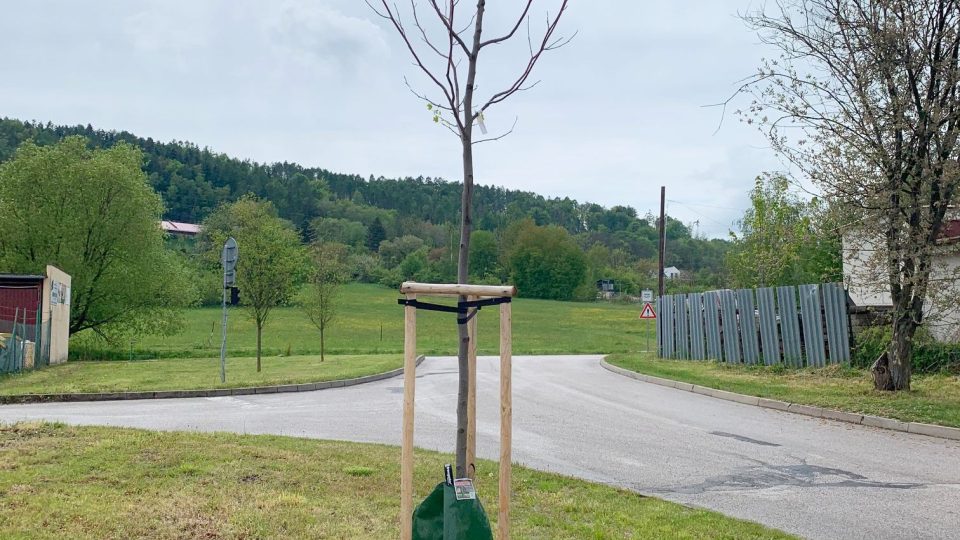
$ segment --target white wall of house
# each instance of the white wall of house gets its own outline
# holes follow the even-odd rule
[[[934,338],[941,341],[960,342],[960,245],[952,244],[951,252],[935,257],[931,274],[931,292],[925,302],[924,325]],[[866,239],[849,234],[843,236],[843,267],[844,281],[852,301],[858,306],[892,306],[892,301],[883,263],[878,259],[882,254],[876,249],[880,245],[880,239]]]

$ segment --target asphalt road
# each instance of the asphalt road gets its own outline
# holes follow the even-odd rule
[[[524,465],[601,482],[759,522],[809,538],[843,539],[960,538],[960,443],[813,418],[729,402],[636,381],[602,369],[599,356],[514,357],[514,460]],[[17,405],[0,406],[0,421],[43,419],[79,424],[114,425],[166,430],[233,431],[400,444],[402,379],[396,378],[364,385],[315,392],[210,398]],[[417,386],[416,446],[451,452],[455,421],[456,365],[453,359],[430,358],[419,367]],[[498,418],[498,360],[482,357],[478,367],[478,455],[497,460]]]

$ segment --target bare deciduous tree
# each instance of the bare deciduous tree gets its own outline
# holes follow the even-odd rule
[[[756,75],[746,80],[741,90],[755,97],[745,115],[749,122],[759,122],[774,148],[816,182],[830,198],[845,204],[879,239],[884,273],[893,305],[893,340],[874,368],[875,388],[886,390],[910,389],[912,341],[924,315],[924,303],[929,293],[932,258],[950,206],[956,202],[960,185],[958,137],[960,133],[960,7],[957,0],[782,0],[772,9],[744,15],[746,22],[760,33],[762,40],[783,52],[779,60],[766,62]]]
[[[311,272],[309,276],[309,288],[301,295],[300,304],[311,322],[319,330],[321,362],[325,361],[325,341],[326,333],[337,314],[342,286],[347,279],[349,273],[344,262],[350,253],[346,245],[335,243],[317,242],[311,248],[310,252]]]
[[[502,138],[512,132],[513,128],[501,134],[475,140],[473,130],[476,123],[485,131],[483,122],[484,112],[513,95],[536,85],[530,79],[533,69],[544,53],[562,46],[570,40],[555,36],[558,23],[567,7],[568,0],[560,0],[555,15],[547,14],[545,27],[537,39],[531,35],[530,16],[533,0],[515,3],[520,13],[498,37],[483,39],[483,28],[486,5],[485,0],[477,0],[476,7],[464,13],[458,11],[460,0],[428,0],[421,5],[415,0],[410,0],[409,21],[404,21],[396,5],[381,0],[376,8],[367,0],[367,4],[378,15],[388,21],[401,37],[418,69],[423,73],[438,98],[432,98],[408,86],[415,95],[426,102],[434,114],[433,120],[449,129],[460,141],[462,146],[463,188],[461,203],[461,223],[457,277],[459,284],[468,282],[469,249],[472,226],[472,202],[474,183],[473,145]],[[478,100],[476,93],[478,60],[483,50],[511,40],[526,23],[529,56],[521,64],[518,75],[502,89],[491,92]],[[458,349],[459,367],[456,449],[456,471],[458,476],[466,476],[466,449],[468,373],[467,356],[469,341],[466,324],[459,324],[458,329],[459,345]],[[424,18],[423,9],[429,13]]]

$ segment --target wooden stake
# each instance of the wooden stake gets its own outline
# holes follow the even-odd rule
[[[403,309],[405,313],[404,358],[404,377],[403,422],[401,460],[401,513],[400,518],[401,540],[412,540],[413,484],[413,456],[416,353],[416,307],[407,306]],[[416,294],[407,294],[406,299],[411,300],[416,299]]]
[[[404,294],[441,295],[447,295],[451,294],[468,296],[469,295],[484,297],[511,297],[516,296],[517,290],[515,286],[509,285],[499,285],[495,286],[485,285],[455,284],[429,284],[413,282],[405,282],[401,284],[400,292]]]
[[[468,367],[469,375],[467,417],[468,416],[466,469],[468,478],[475,479],[476,441],[477,424],[476,413],[477,379],[477,333],[479,312],[468,323],[468,333],[470,341],[468,352]],[[470,296],[468,300],[476,300],[478,297]]]
[[[512,312],[510,303],[503,303],[500,308],[500,389],[501,417],[500,440],[499,487],[499,515],[498,520],[499,540],[509,540],[509,512],[510,508],[512,463],[511,459],[512,441]]]

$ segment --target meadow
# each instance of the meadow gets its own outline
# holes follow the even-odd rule
[[[554,354],[630,352],[644,349],[646,342],[655,343],[655,329],[653,321],[637,320],[641,306],[606,302],[569,302],[519,298],[513,300],[513,348],[515,354]],[[344,287],[337,316],[327,334],[327,354],[378,354],[403,352],[403,307],[397,304],[399,292],[378,285],[353,283]],[[206,307],[186,310],[183,332],[173,336],[151,336],[114,348],[78,343],[73,352],[76,359],[215,357],[219,355],[221,311],[219,307]],[[319,333],[297,306],[279,307],[271,313],[263,333],[263,349],[266,356],[319,354]],[[422,311],[417,312],[418,332],[418,353],[432,355],[454,355],[457,349],[456,314]],[[231,356],[251,356],[255,354],[256,335],[254,323],[244,307],[229,307],[228,351]],[[496,354],[498,350],[499,318],[497,307],[486,307],[479,312],[479,354]]]

